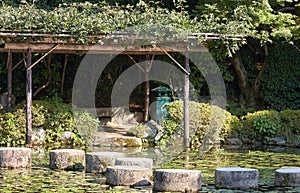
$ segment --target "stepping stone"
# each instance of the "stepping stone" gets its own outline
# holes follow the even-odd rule
[[[82,171],[85,167],[85,153],[83,150],[69,149],[59,149],[55,150],[51,150],[50,153],[50,168],[53,169],[67,170],[71,170],[76,171],[74,170]]]
[[[106,183],[110,185],[117,186],[146,186],[150,184],[151,180],[153,174],[152,169],[140,167],[138,166],[122,166],[118,165],[120,166],[108,166],[106,170]]]
[[[223,167],[215,170],[215,185],[217,188],[234,189],[248,190],[249,189],[257,189],[258,187],[258,183],[259,173],[257,169],[244,168],[236,167]]]
[[[153,186],[154,191],[161,192],[197,192],[202,189],[201,188],[202,177],[201,176],[201,171],[197,170],[193,170],[173,169],[160,169],[154,171],[154,188]]]
[[[279,168],[281,169],[277,169],[275,173],[275,186],[285,186],[300,187],[300,168]]]
[[[31,159],[32,161],[31,153],[31,149],[29,148],[24,148],[10,147],[6,147],[4,148],[0,148],[0,167],[7,168],[27,168],[31,167]]]
[[[149,158],[139,158],[125,157],[127,158],[123,157],[125,158],[116,158],[115,165],[132,166],[138,166],[140,167],[152,169],[153,165],[153,160]]]
[[[109,133],[103,134],[102,133],[97,136],[96,134],[93,144],[94,146],[111,147],[138,147],[142,146],[142,142],[141,138],[134,137],[130,136],[114,135],[108,134]]]
[[[86,172],[89,172],[102,173],[106,171],[107,166],[111,166],[115,165],[115,162],[116,158],[125,157],[125,155],[124,153],[116,152],[91,152],[86,154]]]

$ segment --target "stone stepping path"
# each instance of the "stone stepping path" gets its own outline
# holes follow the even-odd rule
[[[32,161],[31,153],[31,149],[29,148],[24,148],[10,147],[6,147],[4,148],[0,148],[0,167],[5,168],[30,168],[31,166],[31,159]]]
[[[51,150],[50,153],[50,168],[53,169],[68,170],[72,170],[77,171],[75,170],[82,171],[85,167],[85,161],[86,163],[85,156],[85,151],[81,150],[71,149],[58,149],[56,150]]]
[[[120,166],[115,165],[117,166],[108,166],[106,172],[106,183],[110,185],[117,186],[121,185],[126,186],[147,186],[151,183],[151,179],[153,174],[152,169],[140,167],[138,166],[124,166],[118,165]]]
[[[153,159],[147,158],[135,158],[129,157],[125,157],[123,158],[117,158],[115,162],[115,165],[132,166],[136,166],[146,168],[152,169],[153,167]]]
[[[111,166],[115,165],[115,162],[116,158],[126,157],[124,153],[116,152],[88,152],[90,153],[86,153],[86,172],[104,173],[106,170],[107,166]]]
[[[258,183],[259,173],[257,169],[246,168],[236,167],[223,167],[215,170],[215,185],[217,188],[234,189],[248,190],[249,189],[257,189],[258,187]]]
[[[201,188],[202,179],[200,170],[168,169],[162,169],[152,170],[153,164],[153,160],[148,158],[143,158],[125,157],[125,154],[120,152],[92,152],[86,153],[82,150],[72,149],[58,149],[50,151],[50,169],[73,170],[77,170],[82,171],[86,168],[86,172],[105,173],[106,177],[106,183],[112,186],[151,187],[153,182],[153,190],[160,192],[198,192]],[[258,183],[259,173],[257,169],[236,167],[222,167],[215,170],[215,187],[218,189],[245,190],[258,189]],[[32,150],[29,148],[5,147],[7,148],[0,148],[0,167],[5,168],[27,168],[31,167],[31,156]],[[275,186],[280,187],[300,187],[300,168],[280,168],[275,171]]]
[[[275,186],[285,186],[300,187],[300,168],[280,168],[275,171]]]
[[[154,188],[153,186],[154,191],[163,192],[197,192],[202,189],[201,188],[202,179],[201,176],[201,171],[197,170],[193,170],[173,169],[160,169],[154,171]]]

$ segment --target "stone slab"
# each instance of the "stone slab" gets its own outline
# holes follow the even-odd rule
[[[106,183],[110,185],[117,186],[147,186],[151,183],[151,179],[153,174],[152,169],[135,166],[122,166],[118,165],[120,166],[108,166],[105,174],[106,176]]]
[[[115,165],[115,162],[116,158],[125,157],[125,154],[120,152],[90,152],[86,154],[86,172],[89,172],[102,173],[106,171],[107,166],[111,166]]]
[[[138,147],[142,146],[142,142],[141,138],[133,137],[129,136],[125,136],[121,135],[115,136],[109,133],[104,133],[100,135],[102,136],[96,136],[94,142],[93,141],[93,146],[108,147]]]
[[[85,167],[85,153],[83,150],[71,149],[58,149],[54,150],[51,150],[50,153],[50,167],[51,169],[70,170],[75,170],[82,171]]]
[[[275,171],[275,186],[281,186],[286,187],[284,186],[300,187],[300,168],[280,168]]]
[[[31,150],[30,148],[26,148],[8,147],[3,147],[5,148],[0,148],[0,167],[7,168],[30,168],[31,166],[31,161],[32,159],[31,154]]]
[[[215,170],[215,185],[217,188],[234,189],[248,190],[249,189],[257,189],[258,187],[258,183],[259,173],[257,169],[246,168],[236,167],[223,167]]]
[[[123,158],[117,158],[115,162],[115,165],[133,166],[138,166],[140,167],[152,169],[153,167],[153,159],[147,158],[137,158],[129,157],[125,157]]]
[[[201,171],[197,170],[193,170],[173,169],[160,169],[154,171],[154,188],[153,186],[154,191],[163,192],[197,192],[202,189],[201,188],[202,179],[201,175]]]

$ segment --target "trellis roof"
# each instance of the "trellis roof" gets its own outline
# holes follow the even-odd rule
[[[91,35],[87,36],[86,42],[82,43],[77,41],[75,36],[67,32],[58,34],[41,33],[32,31],[0,31],[0,52],[23,52],[29,48],[34,52],[41,52],[39,53],[47,52],[52,49],[52,53],[74,54],[79,53],[111,54],[111,53],[134,54],[154,53],[158,54],[166,52],[183,52],[190,48],[189,50],[195,52],[206,52],[207,50],[201,42],[206,42],[211,40],[222,39],[237,41],[242,41],[246,39],[241,35],[227,35],[225,36],[220,34],[206,33],[194,33],[182,39],[159,39],[153,43],[153,38],[149,39],[144,37],[138,37],[134,34],[125,32],[116,32],[112,34],[105,34]],[[163,45],[164,50],[160,49]]]

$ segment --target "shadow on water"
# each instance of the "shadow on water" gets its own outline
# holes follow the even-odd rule
[[[282,167],[300,167],[300,149],[294,148],[272,147],[249,147],[233,148],[223,147],[209,152],[200,156],[197,152],[181,153],[175,149],[166,149],[160,148],[149,147],[145,148],[101,148],[93,149],[93,151],[120,151],[125,152],[128,157],[146,157],[154,159],[154,168],[173,168],[196,169],[202,171],[202,190],[199,192],[246,192],[235,190],[218,190],[214,188],[214,170],[219,167],[228,166],[238,166],[242,167],[255,168],[259,170],[259,190],[250,192],[300,192],[300,188],[291,188],[293,187],[280,188],[274,187],[274,180],[275,170]],[[105,185],[105,177],[101,174],[89,174],[82,172],[58,171],[49,169],[49,151],[45,150],[39,150],[38,153],[34,154],[31,169],[16,169],[12,170],[4,169],[0,169],[0,192],[133,192],[131,191],[140,192],[142,190],[132,189],[128,187],[115,187],[112,189],[107,185]]]

